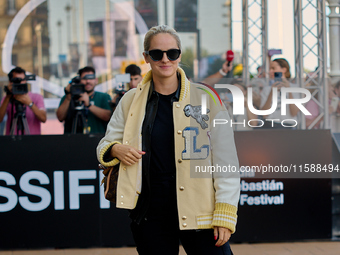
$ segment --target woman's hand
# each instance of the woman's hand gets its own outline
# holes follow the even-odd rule
[[[279,92],[282,87],[286,87],[286,88],[290,87],[290,84],[288,80],[284,77],[282,77],[282,81],[280,81],[282,82],[278,81],[273,84],[273,87],[279,88],[278,89]]]
[[[229,64],[228,61],[225,61],[223,64],[221,70],[222,68],[222,71],[226,73],[230,72],[233,68],[233,64],[232,60]]]
[[[144,151],[140,151],[129,145],[120,144],[116,144],[112,147],[111,151],[111,155],[114,157],[116,157],[124,164],[130,166],[136,163],[140,159],[143,157],[141,156],[145,154],[145,152]]]
[[[228,229],[223,227],[219,227],[215,226],[214,229],[214,234],[215,240],[219,239],[218,240],[215,245],[215,246],[219,246],[217,247],[224,245],[229,240],[231,235],[231,231]]]
[[[287,78],[283,77],[282,78],[281,86],[282,85],[281,87],[286,87],[286,88],[290,87],[290,83],[288,79],[287,81]]]

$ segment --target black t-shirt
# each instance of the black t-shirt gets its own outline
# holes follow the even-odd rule
[[[173,116],[171,99],[173,98],[176,92],[170,95],[163,95],[158,93],[159,98],[157,111],[153,125],[151,135],[151,147],[150,170],[150,204],[148,218],[155,219],[159,217],[164,217],[164,211],[177,218],[177,213],[175,213],[177,209],[176,194],[176,175],[175,154],[174,133]]]
[[[179,100],[180,84],[178,80],[179,85],[176,92],[170,95],[162,95],[153,90],[148,100],[142,131],[142,149],[147,153],[143,155],[142,164],[142,190],[135,208],[130,211],[130,216],[138,225],[144,217],[153,220],[163,220],[165,215],[168,221],[171,217],[174,222],[178,221],[177,211],[176,188],[176,173],[175,154],[174,131],[172,106],[172,102]]]
[[[157,112],[153,126],[151,136],[151,148],[150,173],[152,179],[157,179],[158,176],[164,176],[173,175],[176,173],[175,168],[175,159],[174,136],[173,118],[172,105],[171,100],[175,93],[170,95],[166,95],[158,94],[159,96],[158,107]]]

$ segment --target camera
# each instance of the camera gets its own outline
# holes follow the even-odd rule
[[[79,99],[81,94],[85,93],[85,85],[80,83],[82,82],[81,81],[79,76],[73,77],[70,83],[71,84],[70,91],[72,98],[77,100],[78,99]]]
[[[9,91],[8,86],[6,86],[5,85],[4,90],[6,93],[10,93],[14,95],[22,95],[28,93],[28,87],[27,83],[20,83],[24,80],[28,81],[29,80],[35,80],[36,76],[34,75],[26,75],[24,79],[16,77],[17,78],[13,78],[10,80],[13,84],[12,85],[12,91]]]
[[[275,82],[282,82],[282,72],[274,72],[274,78]]]
[[[118,95],[119,99],[127,92],[124,84],[130,82],[130,74],[117,74],[115,78],[117,84],[119,85],[115,88],[114,93]],[[118,105],[118,102],[117,103]]]
[[[121,99],[127,91],[124,84],[130,82],[130,74],[128,73],[126,74],[120,74],[116,75],[115,79],[118,84],[118,85],[114,90],[114,94],[117,94],[117,98],[116,98],[115,102],[111,102],[110,104],[112,109],[116,109],[115,108],[118,104]]]
[[[116,107],[121,99],[127,91],[124,89],[124,85],[120,85],[122,86],[117,86],[119,87],[115,88],[114,93],[118,95],[115,102],[112,106],[113,108]]]
[[[85,85],[81,83],[81,79],[79,76],[73,77],[70,83],[71,84],[70,91],[72,98],[76,99],[77,101],[80,97],[80,95],[86,92],[85,87]],[[83,77],[82,78],[82,79],[86,80],[90,80],[95,79],[95,75],[93,74],[88,74]]]
[[[23,84],[22,85],[19,81],[19,83],[13,83],[12,88],[12,94],[15,95],[22,95],[28,93],[28,88],[27,83]]]

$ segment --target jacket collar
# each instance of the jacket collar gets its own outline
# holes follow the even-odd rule
[[[180,102],[189,96],[190,88],[190,82],[187,78],[183,69],[179,67],[178,66],[177,72],[180,78],[180,83],[176,93],[177,98],[178,98]],[[143,86],[150,82],[152,87],[150,90],[152,94],[153,89],[152,78],[152,70],[150,70],[145,76],[142,81],[141,87],[142,86]]]
[[[177,77],[178,87],[175,94],[171,99],[171,102],[178,101],[179,101],[181,88],[181,82],[180,84],[181,77],[179,73],[177,73]],[[159,94],[155,91],[154,86],[153,79],[152,81],[151,79],[150,84],[151,82],[148,96],[148,100],[149,102],[152,96],[156,96]]]

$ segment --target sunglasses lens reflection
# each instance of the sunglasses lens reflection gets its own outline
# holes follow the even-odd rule
[[[171,49],[167,51],[166,50],[166,54],[169,60],[172,61],[177,60],[179,58],[181,51],[178,49]],[[151,58],[155,61],[159,61],[163,58],[163,54],[164,52],[160,50],[152,50],[147,54],[149,54]]]
[[[160,50],[151,50],[153,51],[149,51],[149,54],[151,58],[155,61],[157,61],[161,60],[163,56],[163,52]]]
[[[167,56],[169,59],[170,60],[177,60],[179,58],[180,54],[180,50],[174,49],[169,50],[167,52]]]

